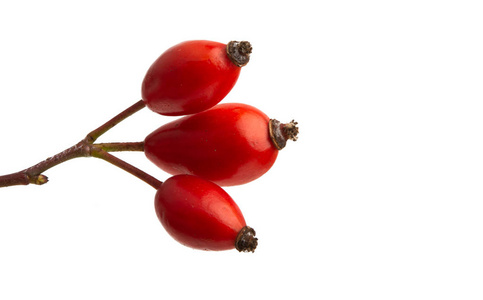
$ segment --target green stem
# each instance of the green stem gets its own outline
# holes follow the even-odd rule
[[[116,143],[97,143],[92,145],[95,146],[104,150],[108,152],[132,151],[144,151],[144,142],[120,142]]]

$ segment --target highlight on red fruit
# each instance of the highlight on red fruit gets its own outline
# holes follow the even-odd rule
[[[204,250],[227,250],[236,248],[239,252],[254,252],[258,242],[254,230],[246,225],[245,220],[238,206],[228,194],[219,186],[211,182],[192,175],[179,175],[168,178],[159,188],[155,197],[155,210],[158,218],[166,230],[175,240],[188,247]]]
[[[166,50],[149,68],[142,83],[142,98],[148,108],[160,114],[174,116],[191,114],[203,111],[219,103],[231,90],[237,81],[242,67],[248,63],[252,48],[249,42],[232,41],[227,44],[203,40],[194,40],[180,43]]]
[[[255,107],[239,103],[227,103],[217,105],[211,109],[192,115],[183,117],[162,126],[147,136],[144,142],[144,152],[148,159],[165,171],[171,174],[189,174],[201,177],[222,186],[229,186],[245,184],[258,178],[264,174],[272,167],[280,150],[284,147],[288,139],[296,140],[298,131],[297,123],[293,121],[289,123],[284,124],[272,119]]]

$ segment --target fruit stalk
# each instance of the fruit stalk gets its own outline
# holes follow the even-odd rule
[[[122,142],[120,143],[101,143],[93,144],[93,146],[95,146],[99,148],[108,152],[112,152],[131,151],[138,151],[143,152],[144,150],[144,142]]]
[[[139,169],[126,162],[111,154],[106,151],[96,147],[95,146],[92,152],[92,157],[100,158],[120,168],[129,173],[142,180],[157,190],[161,185],[163,183],[154,177]]]
[[[143,100],[139,100],[131,106],[110,120],[88,134],[85,139],[88,143],[92,143],[103,134],[112,128],[119,123],[140,110],[146,106]]]

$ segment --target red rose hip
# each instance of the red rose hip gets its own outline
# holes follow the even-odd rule
[[[255,180],[267,172],[273,165],[280,149],[284,147],[287,139],[296,140],[298,131],[295,122],[283,124],[273,119],[271,120],[262,112],[253,106],[237,103],[218,104],[217,106],[200,113],[183,117],[162,126],[146,137],[144,143],[144,151],[149,160],[165,171],[171,174],[192,174],[214,182],[222,186],[240,185]]]
[[[250,43],[245,41],[240,42],[232,41],[227,45],[217,42],[202,40],[195,40],[180,43],[168,49],[153,63],[147,72],[142,84],[142,98],[147,106],[152,110],[163,115],[169,115],[174,116],[192,114],[205,110],[217,104],[228,94],[235,84],[239,76],[241,67],[247,64],[252,49]]]
[[[155,211],[160,221],[169,234],[180,243],[191,248],[206,250],[227,250],[236,248],[240,252],[254,251],[257,245],[257,241],[254,230],[246,225],[244,218],[239,208],[230,196],[219,186],[211,182],[192,175],[178,175],[168,178],[159,188],[155,197]]]

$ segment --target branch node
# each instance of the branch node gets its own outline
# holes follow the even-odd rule
[[[38,185],[42,185],[48,182],[48,177],[42,174],[40,174],[29,178],[30,183]]]

